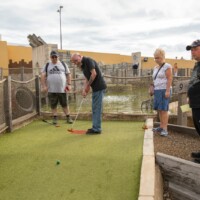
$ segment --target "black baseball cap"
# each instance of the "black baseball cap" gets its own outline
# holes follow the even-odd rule
[[[200,46],[200,40],[197,40],[193,41],[191,45],[186,46],[186,50],[189,50],[187,51],[191,50],[191,48],[195,47]]]
[[[52,52],[51,50],[50,56],[52,57],[53,56],[57,56],[58,58],[58,53],[57,52],[53,50]]]

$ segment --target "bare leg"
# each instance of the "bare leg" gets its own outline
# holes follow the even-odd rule
[[[73,121],[70,116],[69,106],[67,106],[63,108],[63,113],[64,111],[67,121],[67,123],[72,124],[73,122]]]
[[[53,116],[57,116],[57,108],[53,108],[55,109],[51,109],[52,111]]]
[[[53,120],[53,124],[55,124],[56,126],[57,122],[57,108],[52,108],[51,111],[52,109]]]
[[[68,106],[63,108],[63,112],[64,112],[66,116],[69,115],[70,111],[69,112],[69,107]]]
[[[160,127],[163,128],[163,122],[162,117],[162,113],[159,109],[158,112],[158,113],[160,121]]]
[[[168,120],[169,116],[168,115],[168,111],[161,111],[160,116],[161,114],[162,124],[162,128],[166,130],[167,130]]]

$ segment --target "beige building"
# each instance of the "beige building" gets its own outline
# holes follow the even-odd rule
[[[37,60],[34,60],[36,53],[32,47],[23,46],[17,45],[10,45],[5,41],[0,41],[0,49],[1,55],[0,64],[0,68],[6,69],[13,68],[22,67],[30,68],[41,67],[48,58],[48,54],[52,47],[57,49],[57,45],[48,45],[48,48],[42,48],[44,49],[48,49],[48,52],[44,53],[41,53],[37,54]],[[118,54],[94,52],[84,51],[78,51],[81,55],[91,57],[97,61],[107,65],[111,64],[128,63],[132,64],[133,63],[133,59],[132,55],[128,56],[129,55],[124,55]],[[193,68],[195,60],[173,59],[166,59],[166,62],[170,63],[173,67],[174,63],[177,63],[179,69],[182,68]],[[140,68],[143,69],[152,69],[155,65],[154,58],[152,57],[144,57],[142,56],[138,59],[140,59]],[[76,50],[58,50],[58,51],[61,55],[64,54],[60,57],[66,58],[65,57],[64,55],[68,55],[78,52]],[[6,76],[8,72],[8,70],[4,70],[4,74],[2,75]],[[41,58],[39,57],[44,57],[45,54],[45,58]],[[39,49],[42,49],[41,45]]]
[[[23,66],[24,67],[28,68],[32,68],[32,48],[30,47],[22,46],[8,45],[6,41],[0,41],[0,50],[1,54],[0,61],[0,68],[4,69],[3,72],[3,76],[7,76],[8,74],[8,69],[11,68],[15,68]]]

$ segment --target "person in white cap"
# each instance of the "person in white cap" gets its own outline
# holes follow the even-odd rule
[[[200,40],[196,40],[190,45],[186,46],[186,50],[191,51],[191,55],[193,59],[197,61],[193,69],[192,75],[189,82],[187,96],[188,94],[188,102],[192,110],[193,122],[196,130],[199,135],[200,135]],[[200,163],[200,151],[196,152],[192,152],[191,155],[194,159],[194,162],[199,163]]]

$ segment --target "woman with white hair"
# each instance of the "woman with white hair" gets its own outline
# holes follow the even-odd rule
[[[154,128],[153,131],[155,132],[159,132],[161,136],[167,136],[168,134],[167,128],[168,122],[168,117],[169,103],[171,94],[172,76],[172,67],[169,63],[165,63],[165,51],[159,48],[154,53],[154,58],[157,65],[154,68],[153,74],[154,92],[154,110],[157,110],[159,117],[160,121],[160,125],[158,128]]]

